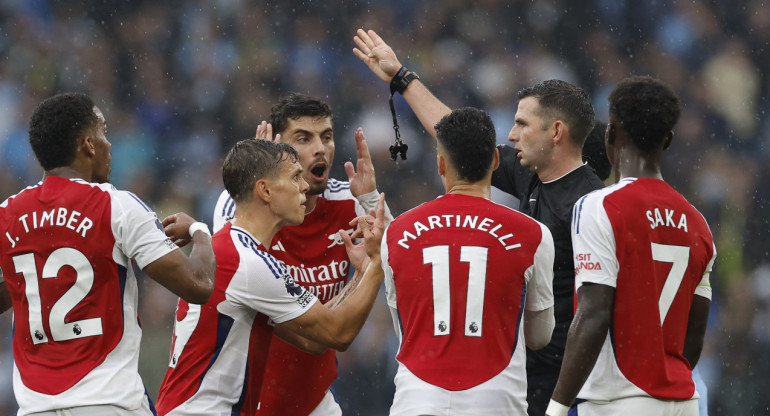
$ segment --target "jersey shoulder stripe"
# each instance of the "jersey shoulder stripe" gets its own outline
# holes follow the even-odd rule
[[[327,184],[327,192],[334,193],[339,192],[350,189],[350,184],[346,181],[340,181],[333,178],[330,178]]]
[[[578,200],[573,207],[572,224],[575,234],[580,234],[580,224],[583,212],[587,205],[595,203],[604,199],[608,195],[613,193],[636,181],[636,178],[626,178],[615,184],[599,189],[593,191],[585,195]]]
[[[235,203],[233,199],[231,198],[227,192],[228,191],[224,191],[225,194],[227,194],[227,198],[224,204],[223,203],[222,213],[221,215],[226,218],[232,218],[234,214],[235,207]]]
[[[234,227],[230,229],[237,234],[239,242],[246,248],[251,250],[255,254],[263,261],[275,278],[280,278],[288,274],[286,268],[274,257],[268,253],[258,248],[259,242],[246,232]]]

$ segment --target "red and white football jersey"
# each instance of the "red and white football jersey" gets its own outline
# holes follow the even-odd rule
[[[257,399],[272,338],[273,326],[267,323],[269,319],[277,323],[289,321],[307,312],[317,300],[313,294],[296,284],[285,267],[265,250],[255,238],[245,230],[228,224],[213,236],[213,245],[217,262],[214,291],[209,301],[201,306],[179,301],[169,366],[159,392],[157,407],[159,415],[252,415],[257,409]]]
[[[137,316],[137,285],[132,266],[132,259],[142,268],[177,248],[165,235],[156,215],[132,193],[116,190],[111,184],[97,184],[49,175],[40,183],[24,190],[0,204],[0,267],[12,300],[14,313],[13,351],[14,355],[14,392],[20,408],[19,415],[90,405],[112,405],[129,410],[140,409],[148,400],[137,369],[141,334]]]
[[[597,362],[577,398],[588,400],[611,400],[635,396],[648,396],[663,400],[684,400],[697,397],[689,363],[682,355],[690,309],[694,295],[712,298],[709,277],[716,253],[710,230],[703,216],[683,197],[662,180],[647,178],[627,178],[612,186],[594,192],[577,201],[573,210],[572,233],[576,272],[576,289],[587,282],[615,287],[615,305],[610,329]]]
[[[300,225],[283,227],[272,240],[270,252],[288,270],[294,281],[315,295],[324,303],[336,296],[345,286],[350,268],[349,260],[342,240],[337,233],[341,229],[353,232],[349,222],[357,216],[365,214],[378,203],[377,191],[355,198],[349,190],[349,183],[330,179],[327,188],[319,198],[316,206],[311,213],[307,214]],[[336,356],[334,351],[330,350],[319,356],[306,353],[277,338],[273,337],[260,400],[260,415],[307,416],[321,401],[337,375]],[[222,192],[216,206],[214,217],[214,230],[221,228],[234,214],[235,205],[226,190]]]
[[[402,214],[389,225],[383,238],[382,255],[388,301],[400,341],[398,354],[399,370],[392,413],[419,414],[436,412],[450,408],[469,410],[484,408],[485,404],[473,404],[473,390],[493,379],[501,404],[495,408],[502,414],[516,414],[526,410],[526,375],[522,320],[523,310],[543,310],[553,306],[552,286],[554,249],[550,232],[544,225],[525,215],[483,198],[449,194]],[[427,403],[434,394],[424,393],[423,403],[413,405],[411,411],[402,405],[401,400],[420,401],[409,390],[425,388],[421,382],[452,392],[467,391],[462,403],[437,402]]]

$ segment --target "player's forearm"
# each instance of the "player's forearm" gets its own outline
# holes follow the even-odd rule
[[[202,301],[201,304],[207,302],[213,290],[216,267],[216,262],[212,246],[212,241],[211,236],[202,232],[196,232],[192,238],[193,244],[189,258],[189,265],[191,269],[193,278],[190,289],[194,294],[197,301]]]
[[[693,299],[689,316],[689,321],[683,351],[683,355],[694,369],[698,361],[702,350],[704,337],[706,329],[710,303],[709,299],[701,296],[695,295]]]
[[[9,292],[7,288],[5,281],[0,282],[0,313],[4,312],[12,307],[12,303]],[[0,277],[3,275],[0,271]]]
[[[364,275],[364,271],[360,269],[356,269],[354,274],[349,280],[343,289],[334,297],[329,301],[326,305],[329,309],[334,310],[347,299],[350,295],[354,293],[362,279]]]
[[[611,313],[611,309],[586,308],[582,309],[579,307],[569,330],[564,357],[557,384],[552,396],[554,400],[568,407],[574,401],[593,368],[599,355],[608,332]]]
[[[351,293],[335,305],[333,312],[336,318],[331,333],[335,343],[329,346],[340,351],[346,350],[358,334],[370,312],[378,293],[384,277],[380,257],[373,258],[364,272],[359,284],[350,289]]]
[[[275,327],[274,334],[282,340],[290,344],[296,348],[304,352],[315,355],[320,355],[329,349],[327,346],[304,337],[297,333],[279,325]]]
[[[436,138],[435,124],[439,121],[452,110],[432,94],[424,84],[418,80],[411,81],[402,95],[405,99],[428,133],[434,138]]]
[[[555,321],[553,307],[539,311],[534,311],[524,310],[524,331],[525,343],[528,348],[535,350],[545,347],[550,342],[555,325]]]

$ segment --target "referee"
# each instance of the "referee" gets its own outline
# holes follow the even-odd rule
[[[499,146],[500,166],[493,174],[492,185],[520,199],[520,210],[546,225],[552,233],[555,247],[554,276],[554,289],[556,326],[549,345],[539,351],[527,350],[528,414],[539,416],[543,415],[558,378],[566,341],[567,333],[573,317],[574,271],[570,230],[572,207],[579,197],[605,186],[591,167],[582,161],[582,147],[594,124],[594,111],[589,98],[583,90],[566,82],[553,80],[522,90],[518,95],[519,103],[514,125],[508,137],[514,146]],[[436,138],[435,124],[452,110],[434,96],[414,73],[401,65],[392,49],[372,30],[366,31],[359,29],[354,39],[357,46],[353,51],[380,79],[391,84],[393,90],[400,92],[427,131]]]
[[[499,145],[500,167],[493,173],[492,185],[520,199],[519,210],[546,225],[552,233],[555,249],[553,292],[555,301],[554,312],[556,323],[550,344],[538,351],[527,349],[528,415],[543,416],[556,383],[563,358],[567,335],[574,313],[574,276],[573,253],[570,231],[572,207],[580,197],[604,186],[592,167],[582,161],[582,147],[594,123],[594,112],[589,98],[583,90],[563,81],[550,80],[525,89],[518,93],[519,103],[514,125],[508,137],[514,147]]]

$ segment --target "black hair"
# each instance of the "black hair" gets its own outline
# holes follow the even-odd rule
[[[282,134],[288,126],[290,119],[296,120],[304,116],[317,117],[332,118],[332,111],[328,104],[316,98],[304,94],[293,92],[281,98],[278,103],[271,108],[271,114],[269,120],[275,134]]]
[[[460,179],[475,182],[480,180],[486,176],[492,168],[496,141],[496,134],[492,120],[488,114],[482,110],[471,107],[457,108],[441,119],[435,126],[437,140],[447,154]]]
[[[78,141],[87,130],[93,128],[97,125],[98,120],[94,110],[94,102],[88,95],[81,93],[62,93],[46,99],[38,105],[31,116],[28,130],[30,144],[38,161],[45,171],[72,164],[75,158]]]
[[[603,181],[607,179],[611,172],[612,166],[608,158],[605,141],[605,135],[607,124],[597,119],[593,128],[587,138],[582,151],[583,160],[589,164],[594,170],[599,178]]]
[[[250,199],[254,186],[259,179],[272,178],[279,172],[281,162],[285,160],[295,163],[299,158],[297,151],[290,145],[286,143],[278,143],[267,140],[247,139],[236,143],[227,155],[224,161],[222,170],[223,180],[225,188],[236,203]]]
[[[542,113],[538,115],[550,123],[558,119],[566,123],[570,129],[572,142],[582,148],[587,136],[593,127],[595,114],[593,106],[588,95],[583,89],[564,81],[558,80],[549,80],[524,89],[518,92],[518,99],[521,100],[528,97],[534,97],[538,102]]]
[[[661,80],[647,76],[634,76],[621,80],[609,95],[609,112],[611,120],[619,123],[621,128],[627,133],[638,149],[644,152],[651,152],[661,147],[677,122],[680,115],[680,106],[679,99],[671,88]]]

